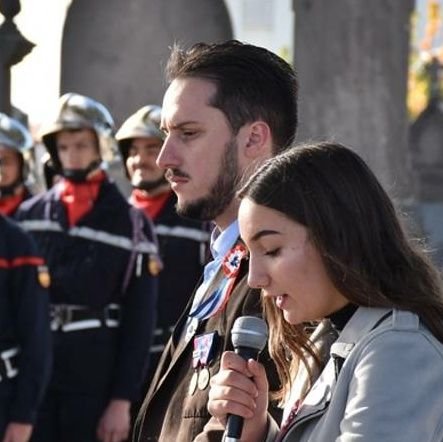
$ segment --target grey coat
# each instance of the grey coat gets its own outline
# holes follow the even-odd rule
[[[404,311],[369,308],[358,308],[330,350],[331,358],[299,408],[298,413],[282,442],[443,442],[443,346],[419,320],[417,315]],[[277,424],[271,419],[266,442],[274,441],[278,433]],[[341,363],[341,368],[337,376],[336,369]]]

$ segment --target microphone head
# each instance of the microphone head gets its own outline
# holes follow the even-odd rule
[[[235,320],[231,332],[231,338],[234,348],[245,347],[255,349],[259,352],[263,350],[266,344],[268,337],[268,328],[266,322],[260,318],[252,316],[241,316]]]

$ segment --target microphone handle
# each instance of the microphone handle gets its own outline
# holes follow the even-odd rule
[[[225,435],[224,442],[240,442],[243,426],[244,421],[243,417],[235,415],[228,415],[227,421],[227,425]],[[256,349],[248,347],[235,347],[235,353],[242,357],[245,360],[254,359],[255,361],[258,357],[259,351]]]
[[[235,349],[235,353],[241,356],[243,359],[247,361],[247,360],[252,359],[257,360],[259,353],[260,352],[256,349],[248,347],[238,347],[236,348]]]
[[[226,430],[224,442],[240,442],[243,428],[243,423],[244,421],[242,417],[235,415],[228,415],[228,424]]]

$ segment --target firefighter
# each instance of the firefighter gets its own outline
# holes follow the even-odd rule
[[[27,159],[33,146],[32,138],[28,130],[17,120],[8,116],[4,113],[0,113],[0,214],[13,217],[18,207],[23,201],[31,196],[29,189],[25,184],[28,174]]]
[[[37,413],[37,408],[42,398],[44,390],[48,382],[51,359],[50,337],[47,288],[49,284],[48,274],[42,258],[37,255],[35,244],[27,234],[7,217],[0,215],[0,440],[4,442],[25,442],[29,441]]]
[[[157,325],[155,331],[154,344],[151,348],[150,368],[146,380],[148,385],[155,371],[156,365],[169,338],[173,327],[186,305],[192,292],[202,273],[209,241],[209,229],[207,224],[179,216],[175,209],[177,199],[164,175],[164,171],[156,165],[156,159],[163,143],[164,134],[160,129],[161,107],[154,105],[147,105],[138,110],[125,121],[116,135],[120,152],[126,167],[126,174],[133,188],[129,202],[144,212],[146,216],[153,220],[159,243],[159,249],[164,267],[159,276],[159,295]]]
[[[52,280],[50,291],[51,312],[54,347],[54,371],[48,393],[40,413],[33,440],[45,442],[68,442],[123,441],[128,437],[130,426],[130,404],[138,398],[145,374],[155,319],[157,288],[157,274],[160,268],[155,235],[148,221],[143,214],[129,205],[105,171],[106,162],[116,153],[112,117],[104,106],[91,98],[72,93],[61,96],[56,117],[43,131],[42,140],[50,156],[56,174],[62,177],[48,191],[22,204],[18,213],[18,219],[34,236],[48,264]]]

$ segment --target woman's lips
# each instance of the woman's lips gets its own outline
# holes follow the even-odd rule
[[[276,306],[281,309],[284,309],[285,307],[286,301],[288,296],[285,294],[281,295],[278,295],[275,300]]]

